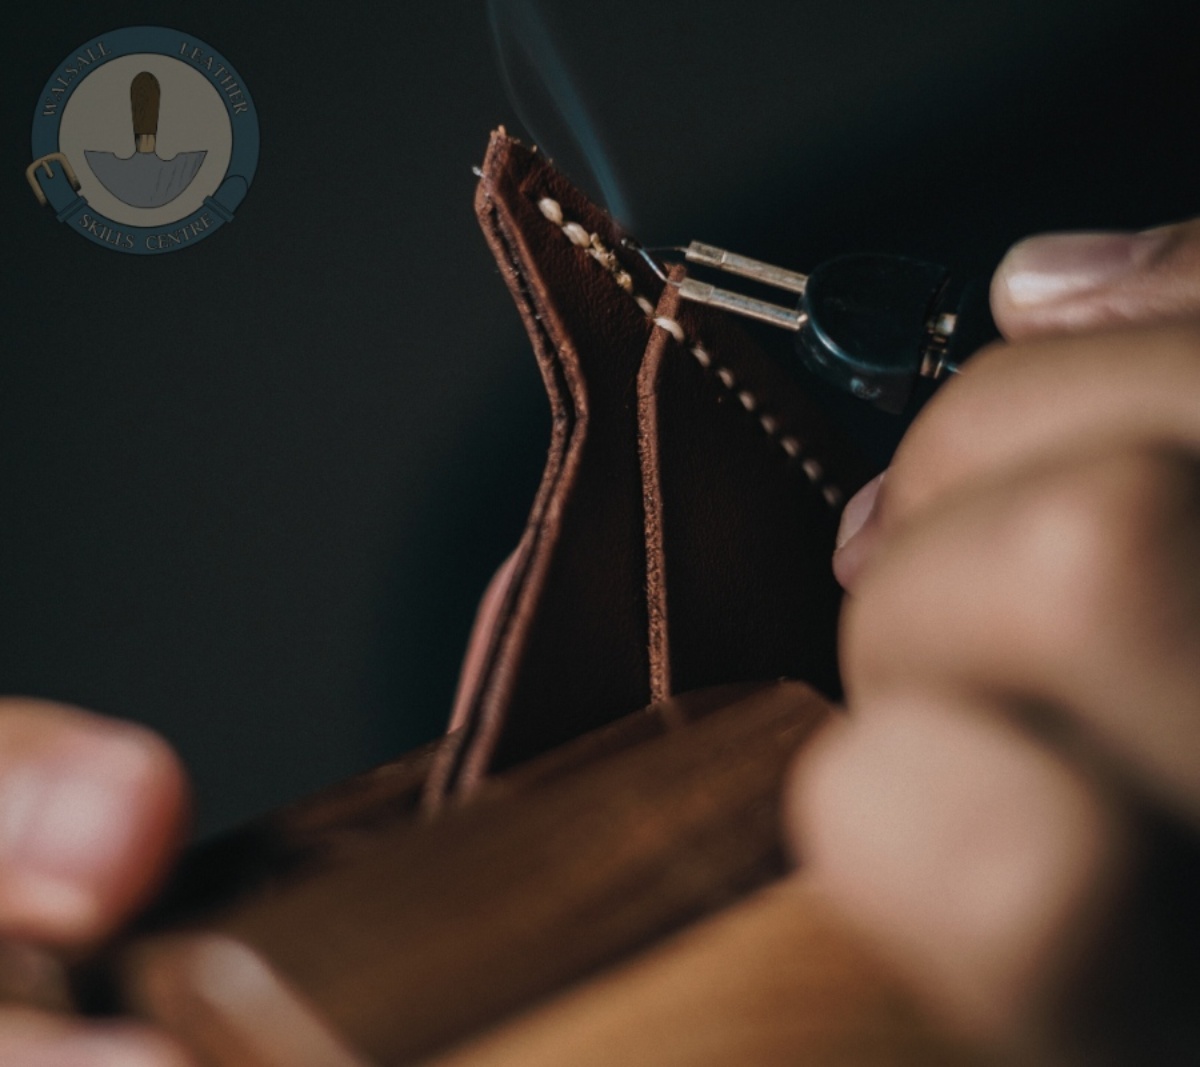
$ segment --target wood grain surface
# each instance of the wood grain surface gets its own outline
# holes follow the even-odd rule
[[[615,968],[445,1056],[429,1062],[426,1067],[613,1067],[728,1067],[742,1064],[757,1067],[928,1067],[970,1064],[975,1060],[931,1029],[891,978],[821,896],[800,877],[761,890],[742,903],[696,925],[624,965]]]
[[[177,912],[161,911],[150,926],[107,961],[116,1004],[162,1022],[217,1064],[275,1063],[250,1057],[247,1048],[270,1048],[269,1031],[277,1027],[282,1044],[303,1028],[333,1036],[371,1063],[399,1064],[436,1054],[782,876],[777,809],[781,780],[792,755],[829,712],[825,701],[805,685],[782,683],[708,691],[655,705],[499,778],[468,802],[426,819],[408,803],[380,800],[385,813],[374,818],[343,789],[340,819],[323,819],[319,803],[274,823],[276,833],[294,840],[274,845],[263,826],[249,836],[260,854],[277,857],[278,871],[255,870],[249,885],[223,885],[213,863],[192,865],[193,877],[205,876],[207,896],[176,887]],[[223,996],[224,985],[255,988],[262,1009],[246,1012],[251,999]],[[247,874],[234,862],[228,872],[235,880]]]

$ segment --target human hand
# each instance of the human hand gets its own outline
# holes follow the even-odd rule
[[[789,795],[790,832],[807,869],[953,1028],[1017,1062],[1163,1062],[1200,1054],[1200,546],[1200,221],[1138,235],[1050,236],[1018,244],[997,271],[991,296],[998,324],[1012,344],[984,351],[928,405],[906,436],[887,475],[848,505],[834,569],[850,593],[842,620],[842,656],[849,714],[820,738],[798,766]]]
[[[0,699],[0,1063],[34,1067],[184,1067],[192,1061],[166,1037],[134,1023],[103,1024],[18,1005],[16,1000],[67,1001],[62,963],[84,952],[114,930],[157,886],[182,839],[188,804],[184,774],[173,752],[150,731],[67,707],[34,700]]]

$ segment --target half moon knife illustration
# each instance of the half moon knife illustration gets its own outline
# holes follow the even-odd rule
[[[85,150],[85,158],[96,177],[109,192],[125,204],[138,208],[154,208],[170,203],[188,187],[200,169],[207,154],[206,150],[181,152],[168,160],[161,159],[156,152],[161,90],[157,77],[148,72],[141,72],[133,79],[130,89],[131,106],[136,149],[132,156],[123,159],[112,152]]]

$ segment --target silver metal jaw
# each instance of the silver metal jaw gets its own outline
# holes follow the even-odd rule
[[[759,282],[769,286],[800,294],[804,293],[808,279],[807,275],[801,274],[694,240],[683,250],[687,262],[699,264]]]
[[[683,299],[707,305],[793,331],[799,331],[807,321],[807,316],[798,308],[775,304],[690,278],[675,281],[669,278],[648,250],[627,239],[624,244],[638,253],[663,281],[676,287]],[[808,276],[694,240],[688,246],[669,249],[684,254],[685,261],[746,278],[768,286],[802,295],[807,284]]]
[[[664,283],[675,287],[682,298],[788,330],[796,335],[795,349],[802,365],[831,384],[893,413],[901,413],[914,395],[914,385],[919,378],[938,380],[959,373],[962,360],[989,340],[987,305],[979,302],[976,282],[955,287],[946,267],[891,253],[862,253],[835,257],[822,263],[805,275],[695,240],[685,246],[647,250],[626,239],[625,247],[637,252]],[[796,297],[791,307],[686,276],[670,276],[652,253],[680,253],[687,263],[737,276]]]
[[[690,278],[684,278],[677,285],[681,298],[711,306],[793,331],[799,331],[807,321],[807,316],[799,310],[755,299],[732,290],[727,290]]]

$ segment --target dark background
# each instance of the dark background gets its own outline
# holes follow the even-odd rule
[[[4,339],[0,384],[0,691],[58,698],[155,725],[177,745],[196,776],[200,829],[211,830],[396,754],[442,727],[478,592],[516,539],[540,472],[548,423],[539,382],[511,304],[472,220],[473,174],[494,124],[522,129],[502,86],[483,2],[452,0],[424,5],[236,5],[208,2],[23,5],[10,22],[3,71]],[[544,7],[545,27],[592,114],[631,207],[627,223],[648,244],[700,238],[804,270],[829,254],[867,248],[903,251],[985,273],[1016,237],[1048,228],[1142,227],[1200,211],[1200,5],[1121,0],[630,2]],[[72,49],[100,32],[136,24],[166,25],[205,40],[235,63],[259,107],[263,149],[257,179],[234,224],[192,249],[162,257],[125,257],[85,242],[36,205],[25,183],[32,113],[45,79]],[[861,415],[855,430],[878,449],[895,427]],[[557,133],[546,148],[582,174],[573,145]],[[552,110],[533,93],[534,125],[557,129]]]

